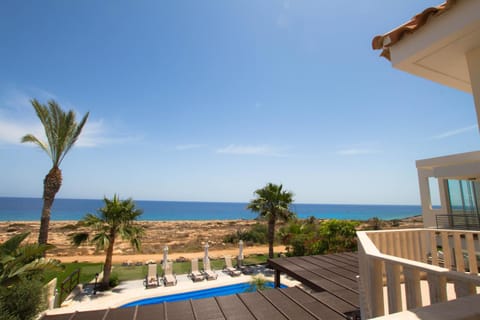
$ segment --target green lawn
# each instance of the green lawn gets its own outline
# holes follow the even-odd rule
[[[57,288],[59,289],[63,281],[71,274],[76,270],[80,268],[80,283],[85,283],[89,282],[94,278],[96,273],[100,273],[104,265],[100,263],[69,263],[65,264],[61,264],[65,267],[62,271],[56,272],[49,271],[44,274],[45,284],[57,276]]]
[[[117,274],[120,281],[143,279],[147,273],[147,268],[145,265],[139,266],[130,266],[114,265],[113,273]],[[175,274],[186,274],[191,272],[191,261],[185,262],[173,262],[173,269]],[[244,265],[248,265],[265,263],[268,257],[265,255],[253,255],[245,258],[244,261]],[[217,270],[223,270],[225,266],[224,259],[216,259],[211,261],[211,265],[212,269]],[[162,276],[163,270],[160,263],[157,266],[157,273]],[[199,269],[203,269],[203,265],[202,261],[199,261]],[[236,259],[232,259],[232,263],[236,266]]]
[[[65,270],[56,272],[49,272],[45,273],[45,283],[56,277],[58,278],[57,289],[59,289],[63,281],[76,270],[80,268],[80,284],[88,283],[94,279],[96,273],[100,273],[103,267],[103,263],[67,263],[63,265]],[[123,266],[119,264],[113,266],[112,274],[117,274],[119,281],[136,280],[143,279],[147,273],[147,265],[137,266]],[[174,274],[188,274],[191,270],[191,265],[190,260],[186,262],[173,262]],[[252,255],[244,258],[244,265],[248,265],[265,263],[267,260],[267,255]],[[217,259],[215,260],[211,260],[212,269],[219,271],[224,269],[225,265],[224,259]],[[158,266],[158,274],[160,275],[164,274],[160,263]],[[199,261],[199,268],[202,269],[203,265],[202,261]],[[232,259],[233,264],[236,265],[236,259]]]

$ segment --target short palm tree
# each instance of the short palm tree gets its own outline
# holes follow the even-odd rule
[[[269,248],[269,258],[273,258],[274,255],[273,248],[275,233],[275,225],[277,220],[287,221],[294,217],[294,213],[290,211],[290,206],[293,201],[293,193],[288,191],[283,190],[283,186],[269,183],[263,188],[255,191],[256,198],[251,201],[247,207],[248,209],[258,213],[260,218],[267,220],[268,224],[267,236]]]
[[[30,233],[17,234],[0,245],[0,286],[4,286],[6,287],[14,284],[21,280],[22,277],[29,277],[44,271],[51,270],[58,270],[62,268],[59,260],[51,259],[47,259],[43,258],[45,251],[53,247],[50,245],[28,244],[23,245],[21,244],[27,237]]]
[[[112,263],[113,250],[116,238],[119,236],[124,240],[128,240],[135,249],[140,250],[140,238],[143,234],[143,228],[135,223],[135,220],[142,214],[142,210],[135,208],[135,203],[131,198],[124,200],[120,200],[116,194],[112,199],[104,198],[105,207],[99,209],[96,215],[89,213],[78,223],[92,229],[94,233],[85,232],[77,233],[72,236],[72,243],[77,246],[83,243],[88,242],[95,244],[97,250],[106,250],[106,256],[103,271],[102,289],[107,289],[109,286]]]
[[[32,134],[28,134],[22,137],[22,142],[30,142],[37,145],[46,152],[52,161],[52,167],[44,180],[43,203],[39,236],[38,240],[39,244],[46,244],[48,240],[48,235],[51,210],[55,197],[61,186],[62,182],[62,173],[59,167],[63,159],[76,142],[88,118],[89,113],[87,113],[78,124],[76,121],[74,111],[64,112],[57,103],[53,100],[48,101],[48,105],[43,105],[34,98],[31,103],[44,128],[45,134],[47,138],[47,142],[42,141]]]

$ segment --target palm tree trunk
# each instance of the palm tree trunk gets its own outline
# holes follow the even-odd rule
[[[109,245],[107,249],[106,257],[103,270],[102,289],[106,289],[109,288],[110,279],[112,264],[113,252],[115,239],[115,235],[111,233],[110,237],[110,241]]]
[[[41,216],[38,244],[47,244],[48,240],[49,225],[51,213],[51,208],[55,199],[55,195],[59,190],[61,186],[62,182],[62,175],[61,171],[58,167],[54,166],[45,177],[44,181],[43,204]]]
[[[275,228],[275,219],[271,219],[271,217],[268,221],[268,231],[267,229],[268,235],[269,254],[269,258],[273,258],[274,256],[273,246],[274,242]]]

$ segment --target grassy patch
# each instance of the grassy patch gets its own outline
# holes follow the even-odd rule
[[[99,263],[68,263],[63,265],[65,270],[57,272],[45,272],[44,277],[45,284],[57,276],[57,288],[60,288],[62,282],[71,274],[76,270],[80,268],[80,284],[89,282],[94,278],[96,273],[101,273],[103,264]]]
[[[66,263],[64,271],[54,272],[47,272],[44,276],[45,283],[58,276],[57,288],[60,288],[62,282],[71,274],[76,270],[80,268],[80,284],[87,283],[94,279],[96,273],[100,273],[102,271],[103,263]],[[143,279],[147,273],[147,265],[135,266],[123,266],[119,264],[113,266],[112,272],[118,275],[119,281],[138,280]],[[190,260],[185,262],[173,262],[174,274],[186,274],[191,272],[191,264]],[[267,260],[267,255],[251,255],[244,258],[244,265],[252,265],[265,263]],[[224,259],[211,260],[211,268],[218,271],[224,269],[225,265]],[[164,273],[161,264],[157,264],[157,271],[160,276]],[[199,269],[203,269],[203,263],[200,259],[199,264]],[[232,263],[236,266],[236,259],[232,259]]]

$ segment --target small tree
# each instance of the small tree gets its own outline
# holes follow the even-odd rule
[[[288,191],[283,190],[283,185],[276,185],[272,183],[268,183],[264,188],[254,191],[255,197],[246,208],[258,213],[260,218],[267,220],[268,228],[268,234],[267,234],[269,249],[269,258],[274,258],[274,253],[273,248],[275,233],[275,225],[277,220],[287,221],[294,217],[294,213],[290,211],[290,206],[293,201],[293,193]]]
[[[357,222],[346,220],[331,219],[323,222],[322,223],[319,228],[320,239],[315,244],[312,248],[311,254],[340,253],[341,252],[355,251],[357,249],[356,232]]]
[[[28,232],[14,236],[0,245],[0,286],[5,287],[14,285],[24,277],[31,278],[48,270],[58,270],[62,268],[59,260],[42,258],[47,250],[53,247],[52,245],[29,244],[21,245],[22,242],[27,238],[30,233]]]
[[[259,275],[252,276],[250,282],[249,281],[250,286],[248,290],[249,292],[260,291],[267,289],[267,280],[263,274],[257,274]]]
[[[28,237],[29,233],[22,233],[11,238],[0,245],[0,320],[27,320],[34,319],[37,315],[44,307],[44,302],[43,285],[41,278],[44,271],[51,270],[59,270],[62,268],[58,260],[43,258],[45,251],[53,247],[49,245],[28,244],[24,245],[20,244]]]
[[[103,277],[101,285],[103,289],[109,288],[112,263],[113,252],[115,241],[118,236],[124,240],[128,240],[134,249],[140,250],[140,238],[143,234],[143,228],[134,222],[142,214],[142,210],[135,208],[135,203],[131,198],[124,200],[120,200],[116,194],[112,199],[104,198],[105,206],[99,209],[96,215],[89,213],[78,223],[92,229],[94,233],[85,232],[77,233],[72,236],[72,243],[77,246],[83,243],[88,242],[95,244],[97,250],[106,250],[106,256],[103,271]]]

